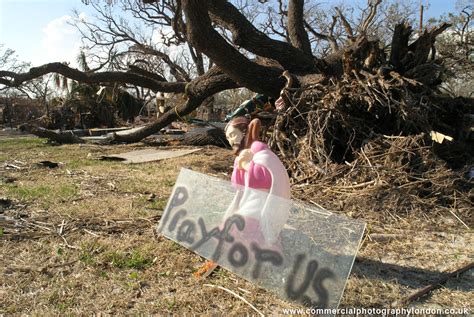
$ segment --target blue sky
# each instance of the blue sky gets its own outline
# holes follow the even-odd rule
[[[15,50],[20,60],[32,62],[35,66],[52,61],[62,61],[74,59],[80,46],[80,38],[75,29],[66,23],[73,17],[72,10],[74,7],[80,12],[90,12],[90,8],[86,6],[79,0],[0,0],[0,44],[4,44],[4,48],[10,48]]]
[[[80,46],[80,37],[75,28],[67,24],[73,17],[72,10],[76,9],[86,17],[92,17],[91,7],[85,5],[79,0],[0,0],[0,43],[6,48],[10,48],[15,50],[20,60],[32,62],[35,66],[54,61],[69,61],[73,66]],[[446,12],[455,12],[455,0],[422,0],[425,5],[429,1],[430,8],[426,13],[427,17],[437,17]],[[357,3],[365,3],[365,0],[346,0],[346,4]],[[326,4],[332,4],[331,0],[323,0]],[[417,4],[421,0],[414,0]],[[340,0],[334,2],[341,3]]]

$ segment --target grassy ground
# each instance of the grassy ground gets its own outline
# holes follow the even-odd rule
[[[127,165],[117,162],[96,160],[97,156],[141,148],[137,145],[106,147],[87,145],[52,146],[37,138],[0,139],[0,197],[7,198],[0,206],[0,216],[15,218],[15,226],[8,222],[0,223],[0,251],[2,262],[2,278],[0,282],[0,314],[88,314],[96,312],[133,314],[138,313],[255,313],[246,303],[221,290],[207,287],[203,284],[219,285],[239,293],[264,313],[281,313],[283,308],[298,307],[280,299],[225,270],[219,269],[203,282],[195,279],[192,273],[203,263],[203,259],[175,243],[156,235],[155,229],[181,167],[185,167],[222,178],[229,178],[233,158],[230,151],[217,148],[206,148],[194,154],[170,160],[136,165]],[[385,307],[442,276],[442,272],[451,271],[473,260],[474,234],[448,215],[433,220],[400,212],[396,221],[385,221],[372,210],[353,215],[368,222],[369,226],[341,303],[341,307]],[[471,308],[473,312],[474,278],[472,270],[454,279],[412,306]],[[44,160],[60,162],[59,168],[49,169],[36,164]]]

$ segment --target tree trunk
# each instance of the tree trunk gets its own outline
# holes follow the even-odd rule
[[[187,101],[181,105],[171,109],[158,118],[155,122],[151,123],[139,130],[131,134],[123,135],[113,134],[108,140],[108,142],[117,143],[129,143],[138,142],[150,135],[158,132],[164,127],[190,113],[200,106],[205,99],[212,96],[216,93],[227,89],[238,88],[239,86],[216,67],[214,67],[204,75],[197,78],[189,83],[186,87],[186,93],[188,97]]]
[[[66,132],[50,130],[28,124],[21,125],[21,130],[25,130],[32,134],[33,134],[41,138],[46,138],[59,144],[85,143],[85,141],[70,132]]]

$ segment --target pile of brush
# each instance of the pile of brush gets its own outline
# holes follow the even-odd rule
[[[268,141],[270,145],[284,159],[295,185],[295,192],[301,194],[299,198],[317,197],[328,208],[338,209],[341,202],[341,193],[346,200],[355,199],[365,204],[372,203],[371,209],[382,208],[395,211],[416,209],[427,213],[436,205],[468,213],[473,201],[471,170],[474,163],[474,148],[472,144],[472,118],[474,114],[474,99],[452,98],[441,95],[439,89],[444,73],[442,61],[436,59],[435,53],[432,49],[436,36],[449,26],[442,25],[424,33],[409,45],[411,28],[405,24],[399,24],[395,30],[390,57],[377,44],[362,37],[355,40],[353,45],[344,51],[343,64],[344,74],[339,78],[329,78],[305,85],[304,79],[294,75],[301,85],[296,89],[288,88],[286,92],[286,108],[278,116]]]

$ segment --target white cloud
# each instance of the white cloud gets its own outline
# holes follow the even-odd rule
[[[155,45],[156,49],[157,49],[169,55],[170,58],[174,61],[181,58],[182,54],[187,54],[187,49],[185,45],[175,46],[176,45],[166,46],[164,43],[165,39],[164,38],[172,35],[173,31],[172,27],[168,26],[162,26],[161,29],[154,29],[151,38],[151,43]]]
[[[42,30],[43,37],[41,43],[42,47],[42,51],[38,52],[36,59],[34,60],[34,64],[41,64],[51,62],[69,62],[71,66],[76,67],[77,65],[76,59],[81,46],[81,38],[80,34],[74,26],[69,24],[75,20],[71,15],[65,15],[61,17],[50,21]],[[79,19],[85,19],[86,17],[84,13],[79,14]]]
[[[157,28],[152,31],[152,42],[156,44],[164,43],[166,37],[172,34],[173,32],[173,30],[171,26],[160,26],[160,28]]]

